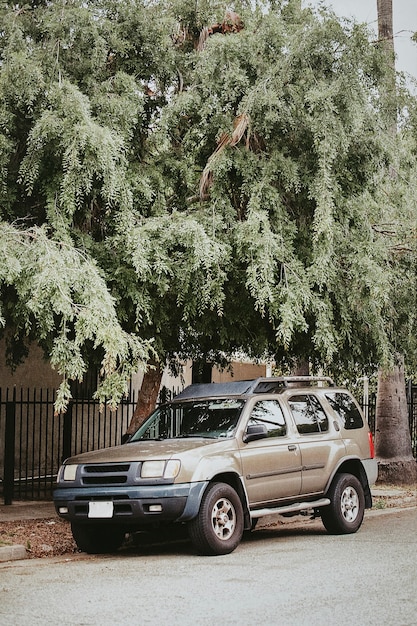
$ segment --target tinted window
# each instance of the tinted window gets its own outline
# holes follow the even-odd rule
[[[326,397],[333,409],[341,418],[343,420],[345,429],[353,429],[362,428],[364,424],[361,414],[353,400],[352,397],[347,394],[338,392],[327,392]]]
[[[267,429],[267,437],[275,437],[284,436],[287,432],[285,419],[280,406],[278,402],[273,400],[266,401],[261,401],[257,403],[252,411],[248,424],[264,424]]]
[[[187,437],[206,437],[215,438],[232,437],[244,403],[242,400],[226,399],[213,399],[215,400],[166,404],[156,409],[130,440],[130,442],[146,439],[157,439]]]
[[[324,411],[316,397],[311,395],[299,395],[290,397],[289,403],[299,434],[318,433],[323,432],[328,430],[328,419]]]

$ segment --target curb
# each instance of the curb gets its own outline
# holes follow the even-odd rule
[[[23,545],[14,544],[16,545],[4,546],[0,547],[0,563],[3,562],[26,559],[28,558],[26,550]]]

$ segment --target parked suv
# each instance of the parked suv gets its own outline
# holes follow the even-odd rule
[[[365,509],[372,506],[370,487],[377,479],[377,467],[371,434],[356,401],[345,388],[336,387],[331,379],[320,377],[277,377],[235,382],[191,385],[170,402],[157,408],[124,445],[86,453],[67,459],[60,469],[54,501],[58,515],[71,522],[73,536],[79,548],[89,553],[113,551],[122,544],[126,534],[171,524],[186,524],[192,543],[200,554],[217,555],[230,553],[237,547],[245,530],[253,529],[258,519],[270,514],[289,515],[309,510],[321,519],[328,532],[335,534],[355,533],[361,525]]]

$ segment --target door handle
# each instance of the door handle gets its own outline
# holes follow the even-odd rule
[[[288,450],[291,451],[296,451],[297,448],[296,445],[292,444],[293,445],[288,445]]]

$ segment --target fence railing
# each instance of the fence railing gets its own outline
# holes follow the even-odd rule
[[[60,465],[65,458],[83,452],[119,444],[132,416],[136,403],[135,394],[120,404],[116,411],[110,411],[107,406],[101,407],[97,401],[84,399],[71,401],[65,414],[56,414],[54,409],[55,397],[55,390],[0,390],[0,442],[4,442],[4,446],[0,446],[0,471],[4,466],[3,479],[0,473],[0,489],[6,504],[13,499],[42,499],[50,496]]]
[[[129,424],[137,402],[134,392],[120,404],[116,411],[110,411],[106,405],[101,409],[97,401],[89,399],[72,400],[65,414],[55,414],[54,408],[55,398],[55,390],[0,389],[0,495],[7,504],[14,499],[23,500],[28,499],[37,500],[51,497],[59,467],[64,459],[79,453],[120,444]],[[408,385],[409,424],[414,455],[417,459],[417,386]],[[375,396],[370,394],[366,411],[371,430],[375,433]],[[165,401],[175,395],[176,391],[163,388],[161,392],[161,401]]]

